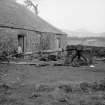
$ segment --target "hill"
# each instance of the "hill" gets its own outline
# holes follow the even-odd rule
[[[79,44],[93,46],[100,46],[105,47],[105,37],[68,37],[67,41],[69,45],[75,45]]]
[[[93,46],[100,46],[104,47],[105,45],[105,32],[101,33],[94,33],[84,29],[77,29],[79,30],[71,31],[67,30],[63,30],[64,32],[68,34],[68,36],[67,41],[69,45],[75,45],[79,44]]]
[[[105,36],[105,32],[99,33],[97,33],[91,32],[85,29],[78,29],[73,31],[64,29],[63,31],[69,35],[67,36],[74,37],[104,37]]]

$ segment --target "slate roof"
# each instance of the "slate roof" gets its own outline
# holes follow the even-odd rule
[[[10,0],[0,0],[0,26],[7,26],[16,28],[20,28],[29,29],[42,32],[49,32],[59,34],[66,34],[64,33],[60,30],[56,28],[41,18],[33,13],[24,6],[15,2],[16,1]]]

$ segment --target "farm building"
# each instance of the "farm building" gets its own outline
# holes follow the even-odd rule
[[[24,6],[20,4],[19,4],[14,0],[0,0],[0,39],[4,39],[9,40],[9,38],[11,42],[16,49],[19,45],[20,47],[21,45],[23,53],[24,52],[29,52],[41,50],[53,50],[61,48],[65,48],[66,44],[66,34],[64,33],[60,30],[51,25],[44,20],[42,19],[38,16],[33,13]]]

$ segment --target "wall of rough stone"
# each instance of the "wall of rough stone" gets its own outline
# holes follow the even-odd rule
[[[67,44],[67,39],[66,35],[58,35],[51,33],[38,32],[34,32],[30,31],[28,32],[27,33],[27,51],[32,51],[47,50],[53,50],[58,49],[57,44],[57,38],[61,39],[60,40],[60,44],[61,48],[65,48]]]
[[[66,44],[67,46],[66,37],[67,39],[66,35],[58,35],[51,33],[37,32],[24,30],[16,29],[4,28],[0,28],[0,40],[4,41],[3,40],[3,39],[7,40],[12,39],[11,43],[13,44],[14,48],[18,48],[18,35],[23,35],[24,37],[24,52],[26,52],[33,51],[33,52],[41,50],[53,50],[58,49],[57,46],[57,38],[61,39],[60,40],[60,44],[61,48],[65,48]]]
[[[0,28],[0,44],[1,42],[0,49],[1,51],[5,50],[9,49],[7,50],[12,50],[16,49],[18,45],[17,34],[17,30],[15,30],[7,28]]]
[[[30,50],[34,52],[34,51],[38,51],[40,48],[40,37],[41,35],[39,33],[31,31],[28,32],[27,42],[30,42],[28,44],[30,45],[28,45]]]
[[[54,50],[56,47],[55,39],[55,35],[51,33],[41,33],[42,37],[41,35],[41,48],[45,50]]]

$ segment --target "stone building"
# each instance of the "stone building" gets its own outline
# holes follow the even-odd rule
[[[0,38],[8,37],[8,39],[10,38],[12,39],[11,44],[12,42],[15,47],[21,46],[23,51],[24,52],[28,52],[42,50],[54,50],[60,48],[65,48],[66,44],[66,34],[64,33],[60,30],[56,28],[38,16],[33,13],[25,7],[23,5],[19,4],[14,0],[0,0]]]

